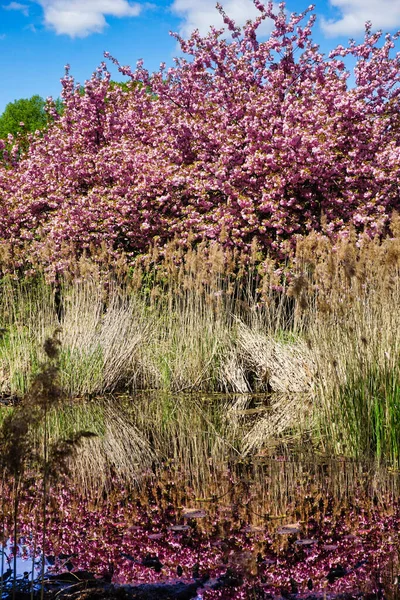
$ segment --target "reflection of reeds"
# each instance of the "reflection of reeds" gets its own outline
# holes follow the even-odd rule
[[[66,555],[70,558],[74,570],[82,569],[101,575],[114,573],[120,582],[131,583],[136,580],[160,581],[159,573],[144,565],[147,556],[162,558],[162,578],[175,578],[177,564],[181,565],[185,577],[190,576],[195,563],[201,558],[203,564],[224,573],[227,567],[239,569],[243,576],[264,574],[254,569],[257,554],[261,553],[260,562],[270,559],[267,576],[280,592],[282,574],[287,582],[295,569],[297,574],[308,573],[302,580],[304,589],[308,576],[313,578],[315,588],[326,590],[326,578],[331,566],[340,563],[351,569],[360,559],[368,561],[366,577],[361,573],[352,589],[360,592],[371,584],[370,575],[383,575],[392,560],[397,568],[396,550],[399,518],[398,505],[399,481],[397,477],[352,461],[339,461],[326,458],[308,463],[288,460],[264,460],[260,462],[230,462],[229,467],[215,469],[215,476],[192,486],[181,467],[172,461],[161,466],[141,481],[135,492],[128,486],[115,481],[111,493],[95,496],[92,489],[85,495],[80,489],[55,486],[52,491],[55,500],[48,528],[48,553],[55,556],[56,568],[65,569]],[[28,492],[22,502],[21,531],[31,549],[32,517],[38,513],[40,493],[33,496]],[[315,540],[311,554],[297,543],[309,539]],[[1,491],[7,496],[10,487],[6,484]],[[191,513],[199,518],[187,518]],[[394,578],[387,583],[389,590]],[[331,592],[340,590],[328,588]],[[135,557],[126,561],[127,556]]]

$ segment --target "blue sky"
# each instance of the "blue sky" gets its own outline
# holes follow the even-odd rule
[[[196,27],[205,34],[210,24],[219,25],[219,14],[215,8],[216,0],[17,0],[0,0],[0,68],[3,80],[0,90],[0,113],[7,103],[36,94],[57,97],[60,91],[60,82],[66,62],[71,65],[71,73],[81,84],[87,79],[103,59],[103,51],[108,51],[122,63],[134,66],[139,58],[143,58],[146,66],[150,71],[157,70],[161,61],[170,64],[179,51],[175,40],[169,36],[169,31],[178,31],[186,37]],[[371,20],[374,28],[392,32],[400,28],[400,0],[315,0],[317,19],[314,38],[324,52],[340,43],[345,44],[350,37],[362,37],[364,21]],[[248,18],[258,14],[251,0],[219,0],[225,11],[242,25]],[[306,0],[288,0],[286,5],[289,12],[304,10],[310,2]],[[110,65],[114,79],[121,79],[116,72]]]

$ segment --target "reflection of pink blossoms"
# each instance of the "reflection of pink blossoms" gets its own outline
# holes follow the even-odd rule
[[[398,505],[393,505],[386,511],[371,504],[370,497],[347,498],[345,507],[327,495],[323,512],[318,512],[318,502],[309,496],[303,499],[312,514],[293,534],[279,534],[279,523],[272,521],[256,526],[245,520],[245,515],[253,512],[252,499],[241,498],[243,513],[227,515],[225,506],[214,503],[208,505],[199,518],[186,520],[187,527],[175,527],[183,518],[182,507],[173,506],[167,488],[159,487],[154,495],[154,480],[149,485],[149,498],[143,492],[138,496],[115,482],[111,496],[94,502],[70,489],[54,490],[48,510],[46,554],[55,556],[55,570],[66,570],[66,561],[75,570],[86,569],[100,576],[110,576],[115,583],[158,582],[177,579],[192,580],[195,570],[199,577],[207,575],[211,583],[230,570],[243,578],[244,582],[237,590],[225,590],[222,594],[212,591],[205,592],[204,598],[246,598],[246,590],[259,589],[268,594],[278,593],[283,589],[289,589],[294,580],[300,592],[308,593],[311,579],[314,593],[333,592],[377,592],[382,584],[391,585],[390,570],[396,568],[400,515]],[[25,556],[35,539],[39,553],[42,527],[40,493],[33,490],[22,497],[19,528]],[[327,574],[344,571],[345,575],[328,582]],[[186,488],[185,496],[195,507],[195,494]],[[316,543],[295,543],[302,539],[312,539]],[[153,567],[161,563],[160,571]]]
[[[379,48],[380,34],[373,34],[367,26],[364,42],[337,48],[325,59],[310,38],[315,16],[308,16],[313,7],[298,15],[286,16],[283,4],[279,13],[274,15],[272,5],[256,1],[260,16],[240,31],[226,14],[224,20],[233,39],[228,43],[214,27],[205,38],[195,31],[187,42],[177,36],[185,58],[176,59],[174,67],[167,69],[163,63],[159,71],[150,76],[140,60],[135,71],[121,66],[120,71],[131,79],[126,88],[112,85],[104,62],[84,87],[84,95],[68,72],[62,80],[64,109],[61,118],[49,104],[48,110],[55,120],[46,133],[31,138],[30,150],[23,159],[12,153],[0,169],[0,187],[3,207],[0,216],[0,237],[11,242],[22,263],[30,256],[42,262],[61,262],[62,247],[69,243],[79,252],[103,241],[107,247],[134,253],[145,251],[154,242],[161,247],[167,239],[179,234],[183,244],[192,230],[198,236],[216,240],[248,250],[254,235],[265,249],[282,252],[286,240],[320,227],[322,218],[329,232],[341,231],[352,224],[373,234],[382,232],[399,201],[398,187],[400,158],[399,98],[400,58],[389,56],[397,37],[387,35]],[[256,40],[257,28],[264,19],[274,21],[273,31],[266,41]],[[355,58],[355,87],[347,87],[348,72],[342,60],[346,55]]]

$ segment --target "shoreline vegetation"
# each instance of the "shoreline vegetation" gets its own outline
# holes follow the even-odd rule
[[[262,255],[255,245],[249,259],[215,244],[200,244],[184,253],[177,243],[170,244],[161,258],[156,251],[135,265],[108,263],[100,254],[97,260],[82,258],[55,283],[47,283],[43,274],[24,278],[3,276],[0,304],[0,352],[1,394],[5,400],[25,396],[45,357],[43,343],[55,333],[61,349],[58,363],[60,386],[68,399],[91,398],[150,390],[177,395],[230,393],[233,411],[250,410],[246,400],[234,399],[257,393],[269,398],[267,414],[260,413],[242,439],[239,452],[248,455],[268,446],[268,440],[311,438],[316,447],[340,455],[376,458],[397,467],[400,459],[397,433],[400,422],[400,312],[400,241],[399,216],[393,216],[391,235],[384,239],[354,236],[342,237],[335,243],[320,234],[311,234],[299,242],[296,252],[284,267]]]
[[[104,61],[83,87],[75,81],[67,64],[59,103],[49,98],[44,108],[46,125],[32,133],[29,123],[19,122],[20,131],[0,140],[0,292],[0,396],[4,401],[25,398],[45,359],[44,346],[47,339],[57,339],[61,349],[57,367],[61,386],[67,399],[149,390],[188,395],[192,393],[260,394],[270,395],[268,416],[254,420],[252,433],[244,436],[240,453],[260,452],[267,437],[305,437],[325,451],[356,457],[373,457],[395,466],[399,464],[400,385],[399,266],[399,113],[400,53],[393,52],[400,36],[375,32],[367,22],[363,42],[336,47],[324,57],[311,37],[316,18],[312,4],[301,13],[286,14],[284,2],[278,6],[253,0],[259,16],[239,28],[218,4],[226,30],[211,29],[203,38],[196,30],[187,41],[176,35],[182,54],[168,70],[164,63],[151,75],[139,60],[134,71],[106,52],[105,56],[128,81],[114,83]],[[257,31],[264,21],[273,25],[268,38],[257,41]]]

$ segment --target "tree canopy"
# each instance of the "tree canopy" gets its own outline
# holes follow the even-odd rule
[[[53,122],[42,136],[32,136],[28,150],[18,161],[19,140],[9,149],[3,149],[9,163],[0,171],[0,194],[3,199],[3,211],[0,215],[0,237],[12,244],[14,259],[20,266],[30,260],[48,264],[48,269],[63,270],[67,262],[67,250],[77,254],[104,245],[117,255],[120,251],[134,257],[156,244],[160,249],[176,235],[183,246],[190,240],[214,240],[249,253],[255,237],[263,249],[282,258],[299,236],[321,228],[328,235],[346,234],[350,228],[376,235],[386,231],[393,211],[399,208],[400,144],[400,54],[391,54],[398,36],[376,34],[367,26],[363,43],[337,47],[325,58],[311,38],[315,18],[311,7],[301,14],[287,15],[283,3],[277,14],[272,4],[253,0],[261,15],[241,29],[223,12],[232,40],[222,37],[222,30],[212,29],[204,38],[197,31],[186,41],[178,37],[183,54],[169,70],[164,64],[152,75],[139,62],[135,71],[121,65],[109,55],[130,83],[114,86],[104,62],[81,89],[67,70],[62,82],[63,111],[48,109]],[[273,20],[273,29],[267,41],[257,40],[257,27],[267,18]],[[346,83],[350,75],[343,60],[347,55],[355,59],[353,88]]]
[[[35,95],[27,99],[19,99],[12,102],[7,105],[3,113],[0,117],[0,139],[6,139],[9,133],[15,136],[23,131],[32,133],[45,127],[48,121],[47,113],[44,109],[45,105],[45,100],[38,95]]]

